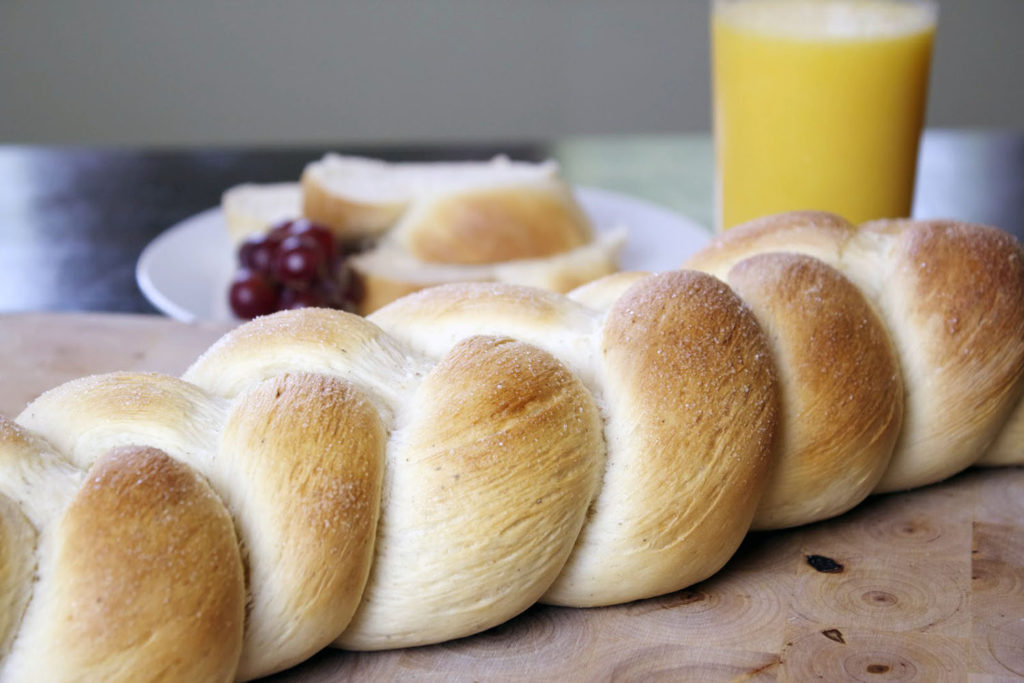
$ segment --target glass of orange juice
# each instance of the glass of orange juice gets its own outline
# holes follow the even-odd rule
[[[716,229],[721,230],[756,217],[791,210],[821,210],[835,212],[854,222],[910,214],[937,12],[936,3],[924,0],[713,0],[711,18],[713,114],[716,167]]]

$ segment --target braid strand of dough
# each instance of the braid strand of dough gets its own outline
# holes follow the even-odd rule
[[[535,289],[489,284],[450,285],[417,292],[364,318],[315,308],[276,314],[244,324],[215,343],[182,377],[119,372],[73,380],[40,396],[15,420],[0,418],[0,680],[252,679],[290,667],[326,646],[377,650],[433,643],[477,633],[513,617],[538,601],[579,607],[615,604],[677,591],[712,575],[728,561],[750,529],[780,529],[840,515],[873,493],[927,485],[974,465],[1024,464],[1024,251],[1013,238],[993,228],[950,222],[884,221],[856,227],[830,214],[798,213],[769,217],[727,232],[673,273],[616,273],[563,296]]]

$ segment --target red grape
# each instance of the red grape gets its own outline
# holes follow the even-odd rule
[[[265,274],[270,275],[277,256],[280,240],[274,238],[269,235],[259,235],[247,238],[240,247],[238,253],[239,263],[241,267]]]
[[[309,237],[297,235],[292,235],[284,239],[279,245],[272,270],[274,276],[283,283],[291,285],[299,285],[312,283],[322,275],[327,263],[315,240]]]
[[[264,274],[244,268],[237,270],[229,290],[229,303],[234,313],[240,318],[249,319],[274,312],[277,308],[278,302],[278,294],[272,282]]]
[[[313,223],[307,220],[300,220],[292,223],[290,233],[297,236],[307,236],[315,240],[319,250],[323,255],[325,262],[329,264],[333,263],[337,255],[337,244],[334,235],[325,227],[321,225]]]
[[[254,268],[253,256],[261,237],[253,235],[246,238],[239,246],[237,250],[237,261],[239,266],[250,269]]]
[[[229,290],[229,304],[237,317],[248,319],[280,310],[308,307],[327,307],[354,310],[358,286],[352,279],[343,258],[361,245],[357,243],[340,244],[330,229],[303,218],[279,222],[264,234],[251,236],[240,245],[237,252],[238,267]]]

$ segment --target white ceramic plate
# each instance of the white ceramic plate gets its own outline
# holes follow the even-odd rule
[[[159,235],[143,250],[136,267],[137,282],[145,297],[160,311],[173,318],[187,322],[200,320],[225,322],[234,320],[227,303],[227,288],[235,266],[235,254],[224,224],[220,208],[211,208],[178,223]],[[627,231],[627,242],[621,256],[620,267],[624,270],[661,271],[675,269],[689,256],[709,241],[710,232],[692,220],[652,203],[622,194],[595,188],[575,188],[578,199],[599,232],[625,227]]]

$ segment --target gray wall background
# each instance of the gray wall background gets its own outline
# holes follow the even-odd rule
[[[0,0],[0,142],[158,144],[434,141],[543,138],[570,135],[684,132],[709,129],[708,1],[700,0],[384,0],[273,2],[266,0],[140,0]],[[940,0],[940,26],[934,56],[928,126],[1024,128],[1024,0]]]

